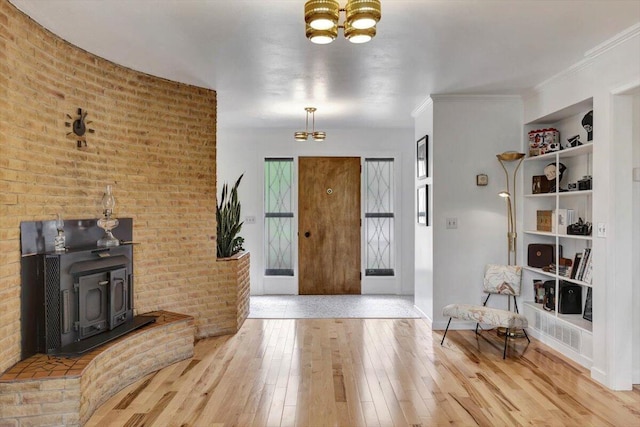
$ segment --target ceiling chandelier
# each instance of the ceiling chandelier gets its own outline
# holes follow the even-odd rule
[[[306,114],[306,118],[305,131],[299,131],[294,133],[294,137],[296,141],[306,141],[310,135],[314,141],[324,141],[326,137],[326,133],[322,131],[315,131],[315,115],[316,107],[305,107]],[[312,131],[309,133],[308,128],[309,117],[310,113],[312,118]]]
[[[318,44],[328,44],[337,38],[338,28],[342,28],[345,36],[351,43],[365,43],[371,40],[376,34],[376,25],[381,17],[381,7],[380,0],[348,0],[344,9],[340,7],[338,0],[308,0],[305,4],[306,37],[312,42]],[[345,19],[342,25],[339,25],[340,12],[345,12]]]

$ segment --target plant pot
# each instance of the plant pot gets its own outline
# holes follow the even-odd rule
[[[226,333],[236,333],[241,327],[249,313],[250,277],[250,252],[241,252],[231,257],[218,259],[216,264],[217,268],[218,285],[217,292],[225,302],[221,319],[222,325],[219,325]]]

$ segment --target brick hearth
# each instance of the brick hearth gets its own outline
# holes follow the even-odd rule
[[[16,364],[0,376],[0,426],[41,425],[81,425],[87,421],[99,405],[128,385],[146,375],[176,362],[193,356],[194,335],[195,329],[193,317],[165,311],[159,311],[145,314],[158,317],[156,322],[78,357],[70,358],[37,354]]]

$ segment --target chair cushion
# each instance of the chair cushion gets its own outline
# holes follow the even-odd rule
[[[525,316],[511,311],[476,305],[468,304],[451,304],[443,307],[443,316],[450,317],[460,320],[468,320],[480,323],[490,324],[495,327],[516,328],[524,328],[528,327],[528,322]]]
[[[485,274],[483,284],[484,292],[489,293],[493,293],[509,295],[514,295],[516,296],[520,294],[522,266],[513,266],[488,264],[485,270]]]

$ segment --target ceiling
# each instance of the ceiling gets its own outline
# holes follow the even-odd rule
[[[303,0],[10,0],[14,5],[57,35],[86,50],[122,65],[158,76],[216,90],[218,95],[218,126],[222,128],[252,128],[279,127],[297,130],[304,127],[304,106],[317,106],[316,123],[318,129],[377,127],[413,127],[412,112],[431,94],[519,94],[583,59],[584,53],[640,21],[640,0],[382,0],[382,18],[377,27],[378,35],[368,44],[352,45],[341,36],[330,45],[314,45],[304,37]]]

